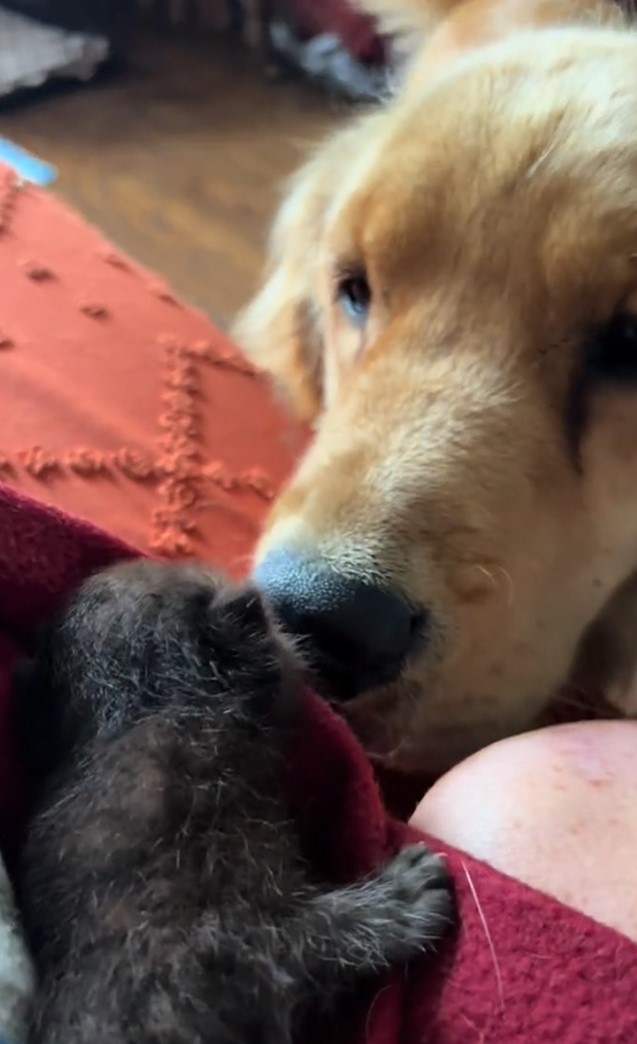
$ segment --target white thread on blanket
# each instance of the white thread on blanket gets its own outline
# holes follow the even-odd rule
[[[483,909],[479,900],[473,880],[465,863],[462,861],[462,867],[483,928],[492,959],[495,973],[500,1003],[500,1010],[504,1011],[504,993],[502,976],[493,941],[486,919]]]

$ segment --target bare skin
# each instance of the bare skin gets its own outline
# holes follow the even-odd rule
[[[637,842],[637,722],[595,722],[552,727],[500,742],[471,757],[446,774],[424,797],[412,818],[413,825],[573,907],[637,941],[637,888],[634,871]],[[599,851],[613,851],[613,858],[600,873]]]

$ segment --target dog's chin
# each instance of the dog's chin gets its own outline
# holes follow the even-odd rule
[[[484,714],[468,721],[465,716],[461,721],[439,720],[427,723],[427,686],[417,665],[413,664],[387,684],[361,690],[353,679],[328,672],[318,685],[319,690],[345,719],[376,767],[403,774],[438,777],[477,751],[517,733],[534,730],[563,722],[600,718],[616,718],[621,716],[600,694],[567,685],[538,713],[526,720],[523,714]]]
[[[434,721],[427,725],[427,714],[422,712],[428,704],[426,682],[419,679],[413,665],[403,674],[399,674],[391,683],[361,692],[353,697],[349,688],[344,699],[337,689],[326,697],[347,722],[375,766],[397,773],[435,777],[439,776],[473,753],[481,746],[501,737],[495,722]]]
[[[414,732],[410,708],[414,707],[415,694],[400,679],[390,684],[368,690],[346,700],[336,697],[333,704],[349,725],[370,758],[376,765],[401,771],[423,771],[422,758],[414,748],[413,740]]]
[[[617,720],[626,717],[618,708],[608,701],[603,693],[594,689],[588,690],[578,685],[566,684],[540,714],[530,725],[530,729],[535,730],[561,724],[594,720]]]
[[[357,698],[338,704],[336,708],[343,716],[374,764],[382,769],[397,773],[437,778],[474,753],[516,731],[522,731],[524,727],[507,729],[499,718],[486,716],[471,720],[464,718],[455,721],[447,719],[427,721],[425,710],[427,705],[426,689],[413,679],[401,678],[393,684],[361,694]]]

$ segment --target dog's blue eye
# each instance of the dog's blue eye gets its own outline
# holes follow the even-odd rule
[[[343,278],[338,284],[338,301],[345,315],[349,321],[358,326],[364,325],[367,320],[371,304],[372,296],[370,287],[366,278],[360,275]]]
[[[587,347],[587,356],[588,370],[599,377],[613,380],[634,379],[637,374],[637,317],[626,313],[619,313],[593,338]]]
[[[585,340],[583,355],[572,376],[567,402],[566,415],[567,436],[576,468],[581,472],[580,447],[583,433],[589,421],[591,397],[600,386],[605,389],[627,387],[633,389],[637,383],[637,316],[626,312],[619,312],[606,324],[591,332]]]

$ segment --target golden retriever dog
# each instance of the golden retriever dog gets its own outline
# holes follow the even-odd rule
[[[585,664],[587,683],[602,686],[621,715],[636,710],[632,678],[637,660],[637,369],[637,37],[626,16],[606,0],[370,0],[364,6],[401,35],[409,58],[394,97],[335,132],[293,181],[276,224],[264,285],[239,322],[239,339],[249,353],[283,387],[298,415],[313,424],[316,434],[295,475],[275,505],[257,551],[255,573],[292,629],[308,636],[325,689],[334,695],[370,752],[398,769],[440,771],[492,740],[524,730],[538,721],[569,677]]]

